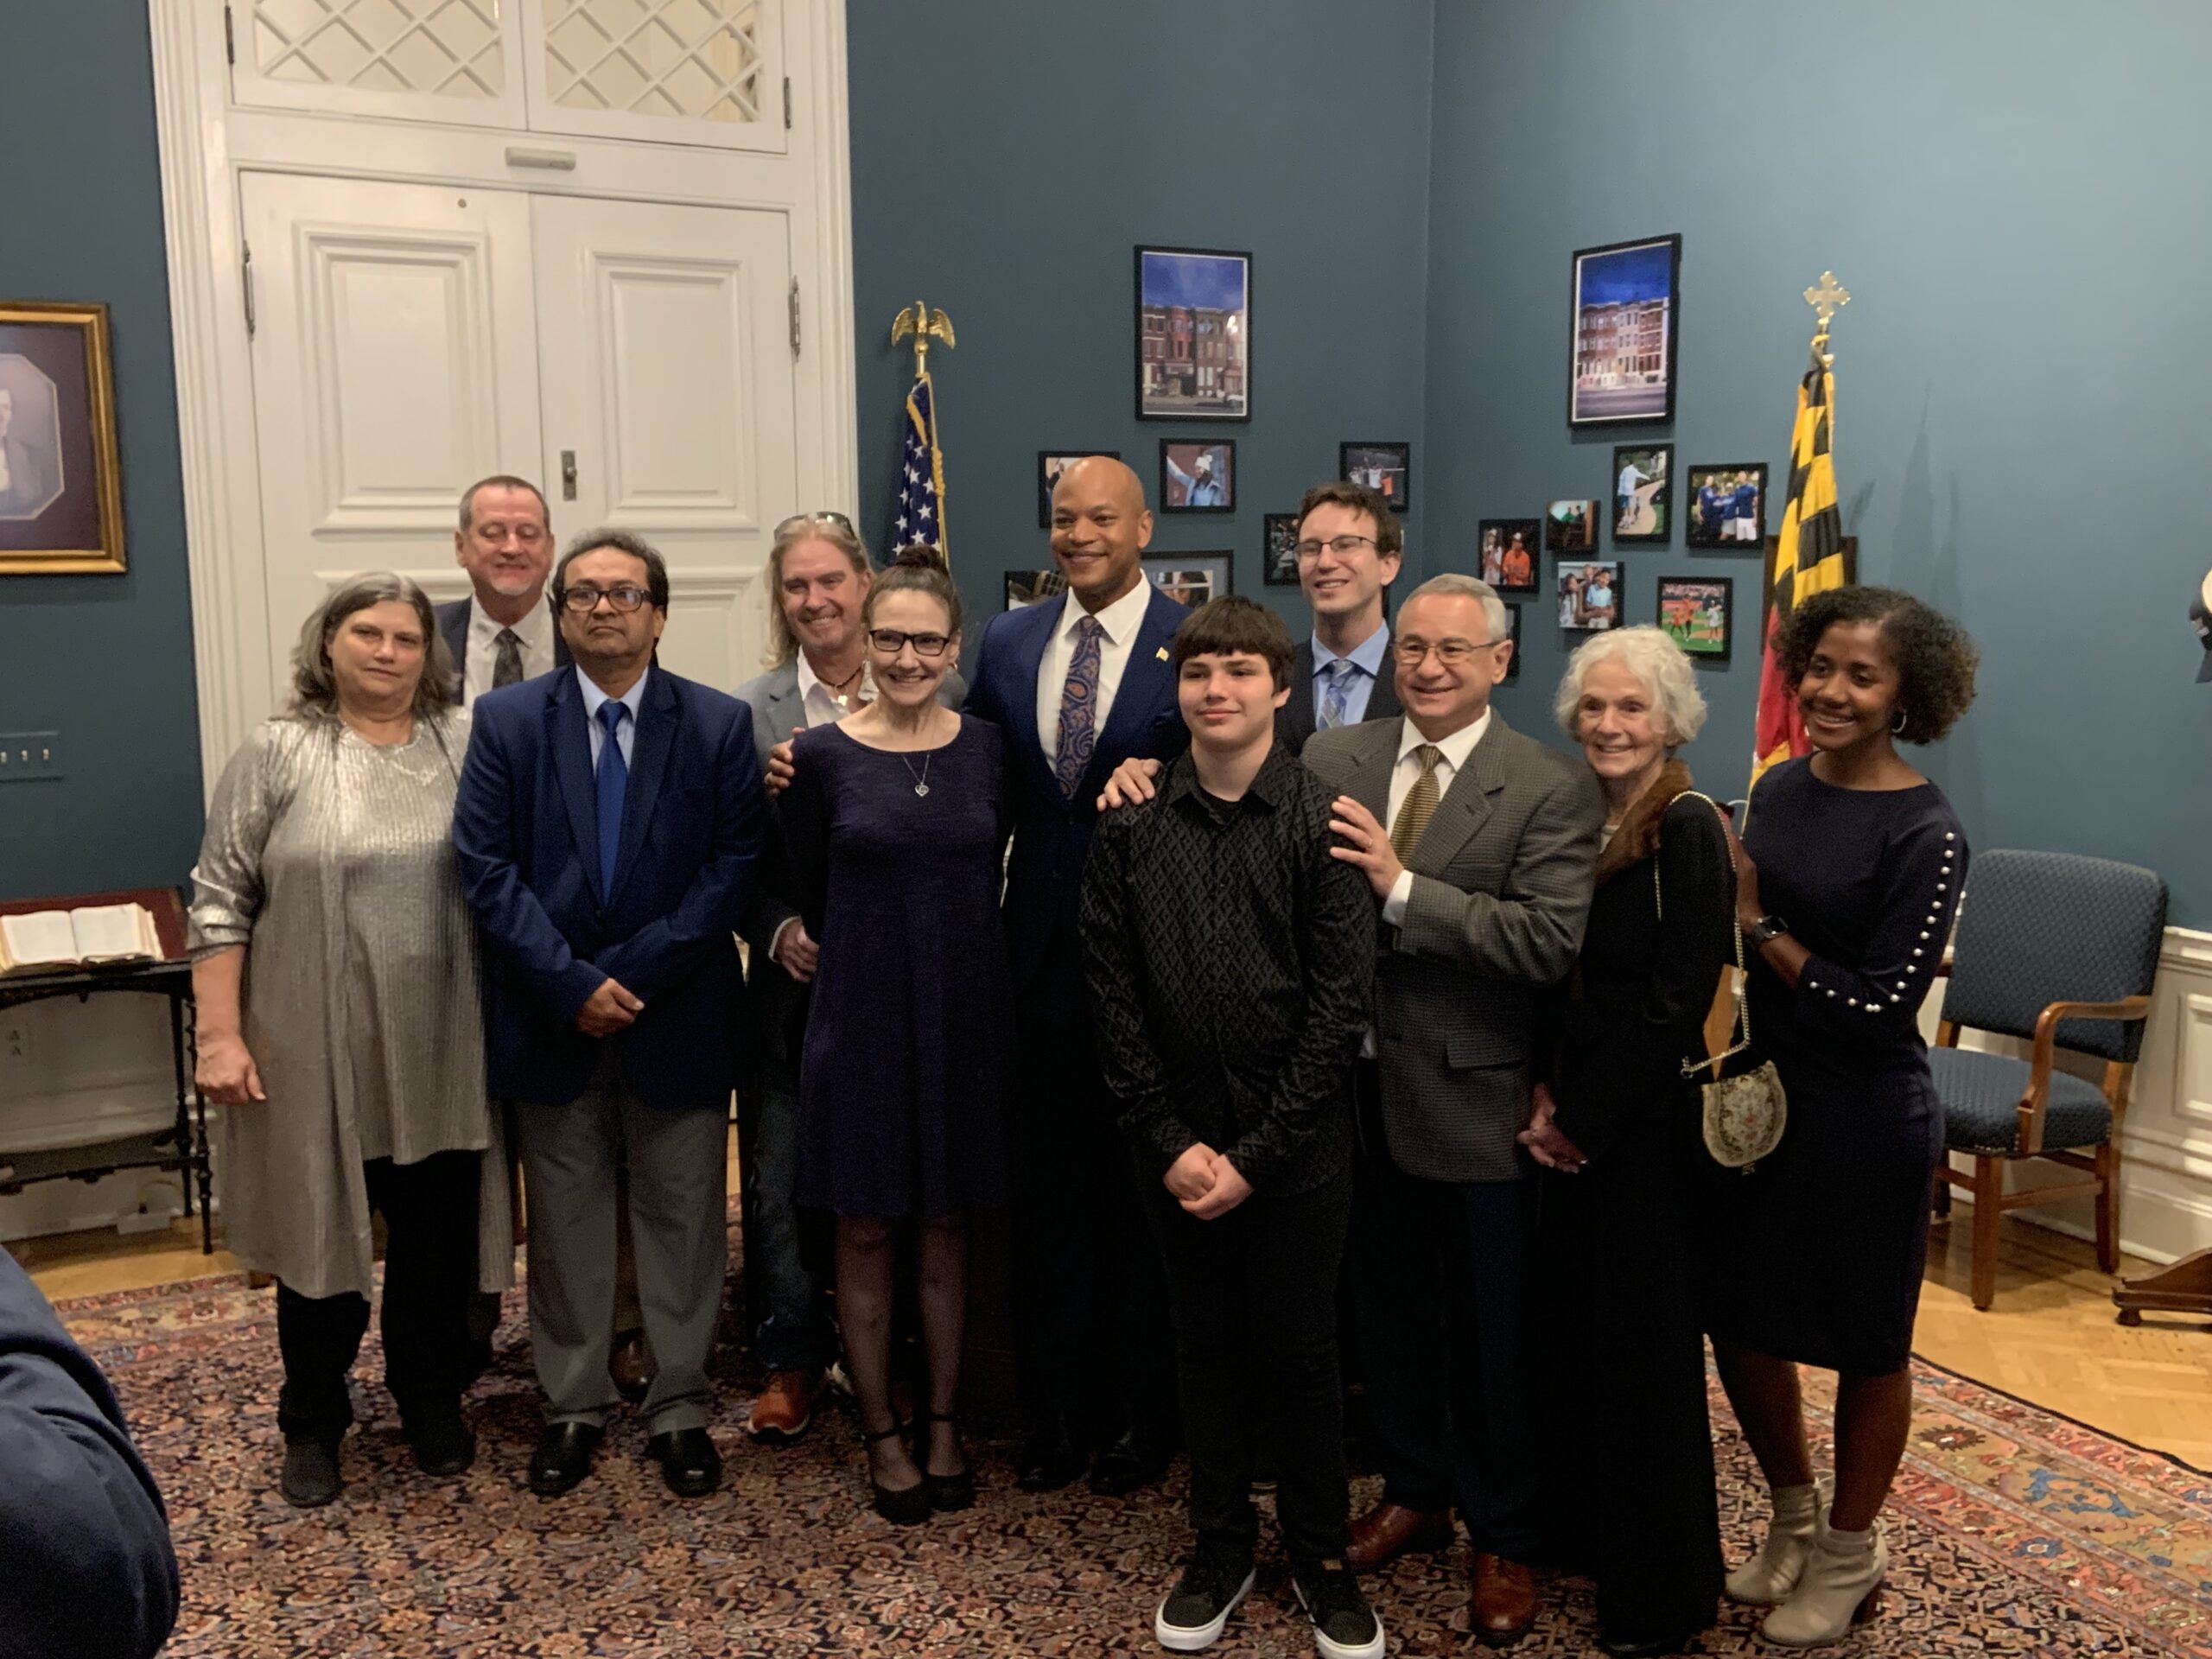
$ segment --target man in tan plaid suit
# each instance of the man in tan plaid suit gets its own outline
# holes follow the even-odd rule
[[[1512,652],[1505,609],[1488,584],[1450,574],[1427,581],[1406,601],[1394,641],[1395,687],[1406,715],[1319,732],[1304,748],[1303,762],[1335,791],[1338,855],[1366,872],[1382,909],[1372,1041],[1355,1075],[1360,1121],[1351,1242],[1357,1350],[1386,1482],[1382,1503],[1354,1523],[1351,1564],[1370,1571],[1404,1550],[1448,1546],[1455,1503],[1475,1545],[1472,1616],[1476,1634],[1495,1644],[1516,1641],[1534,1622],[1537,1440],[1522,1336],[1535,1216],[1533,1169],[1514,1138],[1529,1120],[1542,1009],[1579,953],[1605,810],[1600,787],[1582,761],[1512,731],[1488,704]]]

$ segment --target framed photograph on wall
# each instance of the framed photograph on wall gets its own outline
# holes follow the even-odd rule
[[[1395,513],[1406,513],[1410,504],[1410,444],[1406,442],[1355,442],[1340,443],[1339,478],[1377,490]]]
[[[1300,518],[1297,513],[1271,513],[1264,515],[1262,575],[1263,585],[1299,587],[1300,579],[1295,546]]]
[[[0,301],[0,574],[113,574],[126,569],[109,316],[105,304]]]
[[[1555,554],[1581,554],[1594,551],[1598,547],[1599,504],[1595,499],[1556,500],[1548,504],[1545,521],[1545,543],[1547,550]]]
[[[1517,682],[1521,665],[1522,606],[1508,604],[1505,607],[1509,619],[1509,637],[1511,647],[1503,683],[1510,684]]]
[[[1727,662],[1731,652],[1732,627],[1732,578],[1676,577],[1660,579],[1657,593],[1658,624],[1688,655],[1699,661]]]
[[[1619,561],[1563,561],[1558,568],[1556,583],[1559,627],[1567,631],[1604,631],[1621,626],[1624,608],[1622,592],[1623,566]]]
[[[1670,421],[1674,415],[1681,238],[1679,234],[1577,251],[1573,256],[1573,295],[1570,346],[1570,426],[1584,427]]]
[[[1693,465],[1687,468],[1685,546],[1749,552],[1763,548],[1765,537],[1764,511],[1768,469],[1764,464]]]
[[[1009,611],[1056,598],[1065,591],[1065,579],[1057,567],[1049,569],[1004,572],[1003,606]]]
[[[1163,512],[1230,512],[1235,508],[1235,441],[1177,441],[1163,440],[1160,446],[1160,500]]]
[[[1250,346],[1252,259],[1250,253],[1215,250],[1139,247],[1135,248],[1136,412],[1138,419],[1243,421],[1250,418]]]
[[[1614,483],[1612,538],[1616,543],[1665,544],[1671,535],[1671,474],[1673,445],[1616,446],[1612,463]]]
[[[1537,592],[1542,524],[1536,519],[1481,520],[1478,526],[1478,576],[1501,594]]]
[[[1166,553],[1141,559],[1142,568],[1147,579],[1173,599],[1193,608],[1215,597],[1232,591],[1233,554],[1227,550]]]
[[[1039,451],[1038,456],[1039,482],[1039,527],[1049,529],[1052,522],[1052,495],[1060,476],[1074,461],[1093,455],[1119,459],[1119,451],[1109,449]]]

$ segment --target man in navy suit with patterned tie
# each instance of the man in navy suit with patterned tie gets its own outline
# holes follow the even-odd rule
[[[1173,756],[1187,744],[1168,646],[1187,610],[1146,582],[1140,562],[1154,524],[1135,473],[1112,457],[1089,456],[1069,467],[1054,490],[1051,550],[1069,586],[1066,595],[992,618],[975,653],[966,711],[1001,726],[1013,759],[1014,832],[1003,909],[1016,994],[1015,1198],[1016,1305],[1029,1435],[1018,1472],[1025,1490],[1052,1490],[1075,1478],[1093,1446],[1092,1488],[1106,1494],[1125,1492],[1158,1478],[1173,1450],[1174,1382],[1164,1270],[1141,1218],[1137,1179],[1096,1057],[1077,923],[1079,889],[1103,783],[1125,758]]]
[[[644,1402],[652,1452],[677,1496],[702,1497],[720,1484],[720,1461],[709,1435],[708,1366],[725,1268],[727,1121],[738,1068],[740,965],[734,934],[762,846],[766,816],[749,709],[741,701],[660,669],[653,656],[667,618],[669,577],[658,553],[635,537],[602,529],[579,537],[553,571],[550,597],[576,665],[479,697],[456,805],[454,836],[464,887],[485,936],[487,1054],[493,1094],[513,1104],[530,1201],[530,1305],[533,1351],[550,1424],[529,1469],[533,1491],[554,1497],[582,1480],[616,1397],[607,1365],[615,1284],[616,1168],[626,1160],[639,1297],[657,1369]]]

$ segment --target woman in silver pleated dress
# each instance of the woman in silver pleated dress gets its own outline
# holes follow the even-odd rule
[[[245,1268],[274,1275],[284,1381],[277,1416],[285,1438],[283,1495],[302,1507],[330,1502],[341,1489],[337,1448],[353,1419],[346,1378],[369,1319],[372,1211],[383,1211],[388,1233],[382,1326],[386,1377],[418,1465],[427,1473],[458,1475],[473,1463],[475,1445],[460,1409],[468,1374],[467,1318],[471,1293],[512,1282],[511,1212],[496,1116],[488,1108],[473,928],[458,883],[450,823],[468,715],[447,700],[454,670],[426,595],[411,581],[376,572],[342,585],[306,621],[294,658],[291,706],[257,728],[226,766],[210,809],[190,913],[200,1088],[223,1109],[218,1165],[227,1242]]]

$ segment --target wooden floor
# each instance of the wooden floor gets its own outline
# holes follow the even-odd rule
[[[1921,1356],[1975,1380],[2142,1446],[2171,1453],[2199,1469],[2212,1470],[2212,1327],[2149,1315],[2139,1328],[2120,1326],[2109,1298],[2110,1281],[2096,1271],[2089,1245],[2024,1223],[2007,1220],[2002,1236],[1998,1295],[1992,1310],[1977,1313],[1967,1295],[1971,1205],[1960,1205],[1952,1221],[1935,1224],[1916,1344]],[[26,1240],[9,1247],[51,1299],[89,1295],[236,1271],[238,1263],[226,1253],[200,1255],[197,1223],[180,1220],[164,1233],[124,1237],[106,1230]],[[2129,1258],[2123,1274],[2145,1272],[2151,1264]]]

